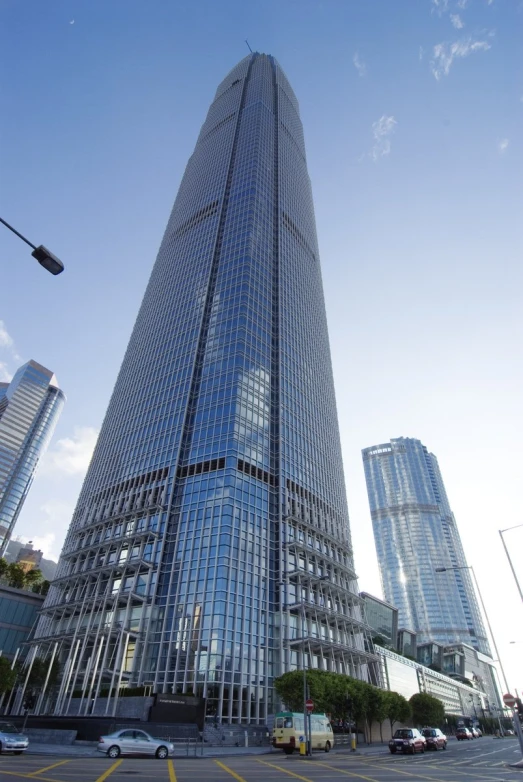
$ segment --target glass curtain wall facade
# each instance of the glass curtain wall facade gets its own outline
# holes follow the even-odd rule
[[[367,448],[362,452],[376,548],[385,598],[399,609],[399,627],[407,627],[416,632],[419,645],[433,641],[443,645],[459,642],[468,643],[483,654],[491,655],[489,644],[473,587],[470,571],[466,569],[435,573],[437,567],[466,568],[467,564],[455,519],[450,507],[436,457],[416,438],[396,438],[387,443]]]
[[[51,371],[32,360],[18,369],[10,383],[0,383],[0,556],[4,555],[15,524],[33,480],[39,460],[47,448],[65,401],[64,393],[58,388],[56,379]]]
[[[312,198],[297,100],[283,72],[272,56],[254,53],[240,62],[219,85],[184,175],[76,509],[38,631],[40,644],[59,639],[62,660],[76,671],[68,682],[65,676],[56,710],[84,677],[94,699],[102,686],[152,684],[155,692],[193,693],[207,698],[207,713],[218,721],[263,723],[273,708],[273,677],[298,666],[303,652],[308,666],[343,670],[364,678],[372,661],[354,570]]]

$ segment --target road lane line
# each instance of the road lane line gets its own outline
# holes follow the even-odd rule
[[[474,782],[500,782],[499,777],[490,777],[486,776],[478,777],[477,774],[472,774],[459,770],[457,770],[453,767],[445,769],[445,770],[461,776],[474,777]],[[396,773],[418,778],[423,779],[432,780],[432,782],[447,782],[446,780],[442,780],[432,776],[430,777],[417,773],[416,774],[404,771],[400,769],[394,769]],[[437,766],[433,766],[426,763],[425,767],[432,770],[441,771],[441,769]],[[369,763],[365,763],[369,767],[376,767]],[[392,771],[392,765],[388,768]]]
[[[1,773],[3,775],[7,775],[14,776],[20,778],[35,780],[35,779],[40,780],[43,782],[64,782],[64,780],[58,780],[53,778],[43,777],[33,777],[28,773],[8,771],[2,768]]]
[[[174,768],[173,761],[169,758],[167,764],[168,768],[169,778],[170,782],[177,782],[177,780]]]
[[[61,765],[71,762],[70,760],[62,760],[64,761],[57,762],[53,764],[40,769],[29,773],[30,774],[27,775],[31,777],[49,770]]]
[[[354,778],[366,780],[368,782],[380,782],[374,778],[369,777],[358,773],[354,771],[353,772],[345,770],[335,766],[321,762],[317,762],[313,765],[319,765],[339,772],[345,774]]]
[[[262,761],[258,759],[257,762],[261,764],[275,768],[278,770],[303,781],[304,782],[314,782],[308,778],[283,768],[272,763],[266,762],[267,761]]]
[[[121,758],[114,763],[101,775],[94,781],[97,782],[104,782],[116,769],[119,765],[123,762]]]
[[[235,778],[238,782],[246,782],[246,780],[234,771],[224,764],[217,760],[213,761],[220,767]]]

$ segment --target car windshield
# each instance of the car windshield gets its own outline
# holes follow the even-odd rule
[[[405,729],[400,729],[399,731],[398,729],[394,735],[394,738],[411,738],[412,736],[412,731]]]
[[[7,733],[15,733],[15,734],[19,732],[15,726],[14,724],[7,722],[1,722],[0,725],[0,732]]]
[[[422,731],[424,737],[435,737],[436,735],[436,731],[433,729],[426,729]]]

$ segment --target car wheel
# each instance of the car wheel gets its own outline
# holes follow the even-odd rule
[[[285,747],[284,750],[285,754],[289,755],[293,754],[294,749],[289,747]]]
[[[168,757],[168,751],[167,747],[163,746],[161,746],[156,750],[155,757],[159,759],[164,759]]]
[[[329,741],[327,741],[324,748],[326,753],[328,753],[330,751],[331,747],[331,745]]]
[[[422,744],[421,749],[421,750],[422,755],[425,751],[425,745]]]
[[[410,754],[414,755],[415,753],[415,747],[413,744],[410,748]]]
[[[397,750],[395,749],[397,748],[389,748],[389,750],[391,754],[395,754]]]
[[[15,750],[14,753],[16,755],[21,755],[23,751],[21,750]]]
[[[113,746],[110,746],[107,752],[108,757],[113,758],[117,758],[120,756],[121,752],[120,748],[116,745],[111,745]]]
[[[447,749],[447,742],[444,742],[442,746],[442,749],[445,750]]]

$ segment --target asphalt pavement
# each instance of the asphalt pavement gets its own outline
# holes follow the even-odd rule
[[[135,776],[137,782],[258,782],[292,782],[297,779],[303,782],[339,782],[343,779],[370,782],[506,782],[523,782],[523,769],[513,769],[509,764],[520,760],[519,744],[515,739],[495,740],[486,737],[472,742],[461,742],[451,739],[447,750],[408,756],[390,754],[386,747],[378,745],[362,748],[355,754],[342,748],[327,754],[319,751],[310,759],[301,758],[297,755],[287,756],[283,753],[248,755],[237,749],[230,750],[231,755],[218,757],[176,758],[165,760],[134,758],[121,758],[115,761],[102,756],[79,757],[59,755],[60,747],[55,747],[55,757],[32,754],[17,756],[3,754],[0,758],[0,782],[13,782],[17,779],[41,780],[45,782],[127,782]]]

